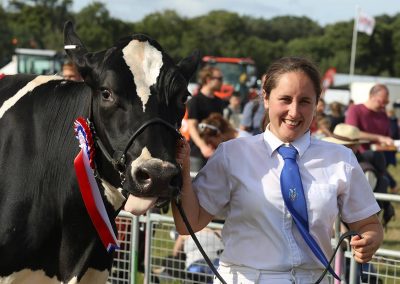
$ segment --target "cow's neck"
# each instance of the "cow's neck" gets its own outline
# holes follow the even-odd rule
[[[95,160],[97,175],[97,181],[102,185],[101,190],[105,190],[101,193],[106,199],[110,205],[112,205],[114,212],[118,212],[122,206],[126,198],[122,195],[122,188],[120,176],[119,174],[103,155],[102,152],[96,149]]]

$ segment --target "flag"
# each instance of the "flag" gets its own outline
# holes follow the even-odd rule
[[[375,19],[361,11],[358,13],[357,26],[357,31],[365,33],[370,36],[372,35],[375,25]]]
[[[322,93],[326,93],[325,92],[329,87],[333,85],[334,81],[334,78],[336,74],[336,68],[332,67],[330,67],[325,73],[322,79]]]

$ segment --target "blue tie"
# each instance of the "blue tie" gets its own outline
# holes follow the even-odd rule
[[[277,151],[284,158],[284,166],[282,170],[280,178],[282,195],[286,206],[291,214],[296,225],[303,238],[314,254],[333,276],[340,281],[340,279],[336,274],[330,265],[319,245],[309,233],[307,206],[299,170],[299,168],[296,161],[297,151],[293,146],[283,146],[285,145],[279,147]]]

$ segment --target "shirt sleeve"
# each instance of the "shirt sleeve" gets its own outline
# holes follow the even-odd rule
[[[193,182],[193,188],[198,198],[200,205],[209,213],[214,216],[220,213],[230,200],[230,194],[231,188],[229,178],[227,177],[225,151],[224,145],[221,143],[215,152],[207,162],[207,163],[199,172]]]
[[[199,115],[198,100],[196,97],[192,97],[187,103],[188,119],[195,119],[200,120],[198,119]]]
[[[241,125],[246,127],[250,127],[252,123],[251,118],[252,120],[251,113],[251,112],[253,104],[251,103],[247,103],[244,108],[243,111],[243,113],[241,121]]]
[[[355,105],[351,105],[347,111],[345,118],[345,123],[348,124],[358,127],[359,127],[358,117],[357,110],[356,106]]]
[[[338,201],[342,220],[347,223],[352,223],[370,217],[370,216],[379,212],[380,208],[376,200],[371,187],[354,154],[350,152],[349,162],[347,163],[346,168],[347,176],[348,180],[346,188],[340,193]]]

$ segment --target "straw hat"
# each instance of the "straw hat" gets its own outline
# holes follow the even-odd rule
[[[359,128],[356,127],[348,124],[343,123],[339,123],[341,124],[336,125],[332,136],[323,138],[324,141],[332,142],[337,144],[348,145],[358,144],[369,143],[369,141],[365,140],[360,140],[360,132]]]

